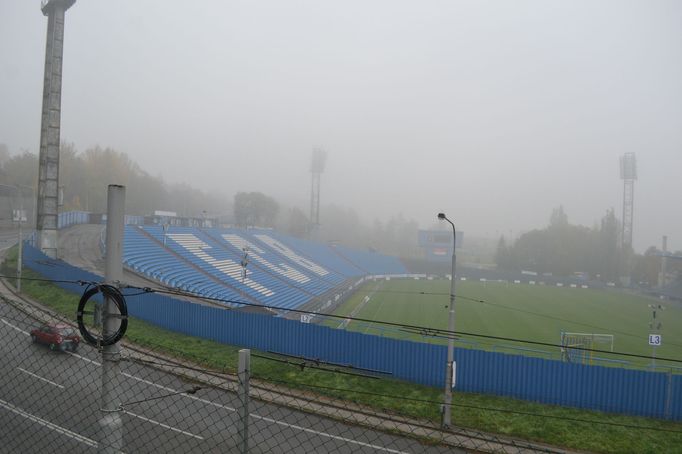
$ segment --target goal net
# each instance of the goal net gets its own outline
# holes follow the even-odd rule
[[[562,361],[567,362],[583,364],[593,364],[595,359],[593,350],[600,350],[613,351],[614,336],[610,334],[580,333],[561,331],[561,353]]]

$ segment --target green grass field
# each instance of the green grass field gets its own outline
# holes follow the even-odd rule
[[[651,356],[653,350],[648,344],[649,325],[651,318],[650,303],[663,304],[665,309],[658,318],[663,324],[661,332],[663,343],[656,350],[656,357],[682,359],[682,304],[668,301],[661,301],[617,290],[603,290],[490,282],[456,281],[456,331],[558,344],[561,331],[614,335],[613,351]],[[359,318],[445,329],[447,328],[450,280],[420,280],[406,279],[367,283],[348,301],[335,311],[334,315],[347,316],[352,313],[354,318]],[[550,347],[463,335],[457,346],[545,357],[559,358],[559,349]],[[372,334],[436,343],[445,343],[445,339],[410,333],[395,327],[351,321],[346,329]],[[594,352],[593,364],[610,364],[595,357],[628,362],[633,366],[642,367],[651,363],[650,359],[629,358]],[[656,366],[668,365],[682,368],[682,363],[668,363],[657,359]],[[328,326],[338,327],[341,320],[333,319],[325,321]],[[597,345],[593,348],[607,349],[611,346]],[[371,299],[363,304],[366,295]]]
[[[453,420],[458,426],[530,440],[542,442],[577,450],[609,454],[634,453],[642,454],[667,453],[682,453],[682,424],[675,422],[649,419],[534,403],[505,397],[458,392],[454,392]],[[254,357],[251,364],[253,377],[312,393],[346,400],[401,415],[423,419],[436,423],[440,420],[441,389],[388,379],[376,380],[295,367]],[[219,371],[235,371],[238,347],[227,345],[164,330],[131,317],[125,341],[193,362],[198,367],[207,367]],[[48,282],[28,280],[22,286],[23,292],[73,320],[79,295],[67,292]],[[433,308],[439,310],[448,302],[449,281],[427,282],[428,292],[443,291],[446,295],[434,296]],[[4,275],[11,276],[16,268],[16,249],[12,249],[0,270]],[[23,270],[26,278],[41,277],[29,270]],[[362,301],[364,295],[361,290],[354,300],[356,304]],[[390,291],[415,292],[414,288],[393,290],[387,287]],[[352,310],[354,302],[350,301],[343,309]],[[397,293],[408,300],[416,295]],[[442,318],[447,313],[443,310],[435,315]],[[657,430],[648,430],[643,427],[650,427]]]

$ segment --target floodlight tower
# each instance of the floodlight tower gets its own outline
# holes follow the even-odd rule
[[[662,247],[661,266],[661,270],[658,277],[658,286],[661,287],[665,286],[667,282],[667,257],[668,253],[667,248],[667,237],[665,234],[662,238]]]
[[[66,10],[72,6],[76,0],[41,0],[41,10],[48,18],[41,125],[37,218],[38,241],[41,250],[50,257],[57,258],[57,229],[59,189],[59,157],[61,114],[61,100],[63,45],[65,17]]]
[[[325,151],[319,148],[315,148],[312,153],[311,172],[312,177],[311,182],[310,218],[310,231],[313,231],[319,227],[320,188],[320,177],[324,169],[327,155]]]
[[[636,161],[634,153],[630,152],[624,154],[620,159],[620,178],[624,181],[623,204],[623,210],[622,231],[621,242],[623,249],[632,248],[633,222],[634,183],[637,178]]]

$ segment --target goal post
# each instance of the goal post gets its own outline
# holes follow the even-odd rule
[[[595,359],[593,350],[602,350],[613,351],[614,335],[610,334],[566,332],[561,331],[561,360],[567,362],[592,365]]]

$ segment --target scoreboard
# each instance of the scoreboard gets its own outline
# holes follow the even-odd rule
[[[451,260],[453,249],[453,236],[451,231],[443,230],[418,230],[418,246],[424,249],[425,257],[428,261],[446,262]],[[463,232],[458,231],[456,234],[456,243],[455,247],[462,248]]]

